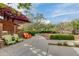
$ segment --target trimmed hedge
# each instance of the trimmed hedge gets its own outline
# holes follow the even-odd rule
[[[66,34],[52,34],[51,36],[50,34],[50,39],[57,40],[74,40],[74,35]]]

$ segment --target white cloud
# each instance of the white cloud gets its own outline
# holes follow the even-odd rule
[[[46,20],[45,23],[48,24],[51,22],[48,20]]]
[[[51,23],[50,22],[50,20],[43,20],[40,22],[47,24]]]
[[[51,15],[52,18],[65,15],[76,14],[78,14],[79,12],[79,11],[73,12],[75,11],[70,11],[72,12],[64,12],[56,14],[55,13],[52,17]]]
[[[76,5],[74,4],[59,4],[55,10],[53,11],[51,11],[50,17],[54,18],[55,17],[66,15],[74,14],[78,14],[79,12],[79,10],[77,10],[74,8],[73,9],[70,7],[74,7],[72,5]],[[71,9],[67,9],[70,8],[71,8]],[[76,11],[76,12],[75,13],[75,11]]]

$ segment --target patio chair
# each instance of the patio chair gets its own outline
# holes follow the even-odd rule
[[[13,36],[16,41],[19,42],[24,40],[22,39],[17,35],[19,34],[14,34]]]
[[[5,35],[3,36],[4,40],[7,45],[16,43],[15,39],[13,39],[13,35],[12,37],[9,33],[9,35]]]

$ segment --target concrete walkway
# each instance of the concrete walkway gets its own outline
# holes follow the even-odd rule
[[[23,42],[12,45],[9,46],[4,48],[0,49],[0,55],[3,56],[37,56],[37,55],[33,53],[30,49],[30,46],[24,46],[24,45],[26,41],[26,40]]]
[[[11,45],[7,47],[3,48],[0,49],[0,56],[47,56],[45,55],[50,56],[78,56],[79,54],[79,48],[72,47],[58,46],[52,45],[48,45],[49,41],[44,38],[45,37],[40,36],[36,36],[29,39],[30,40],[25,40],[22,42],[20,42],[16,44]]]

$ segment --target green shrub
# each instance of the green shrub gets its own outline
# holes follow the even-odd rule
[[[51,33],[51,31],[41,31],[38,33]]]
[[[74,36],[69,34],[52,34],[51,36],[50,34],[50,39],[57,40],[74,40]]]
[[[32,34],[30,35],[35,36],[35,34],[39,33],[35,31],[29,31],[26,33]]]

